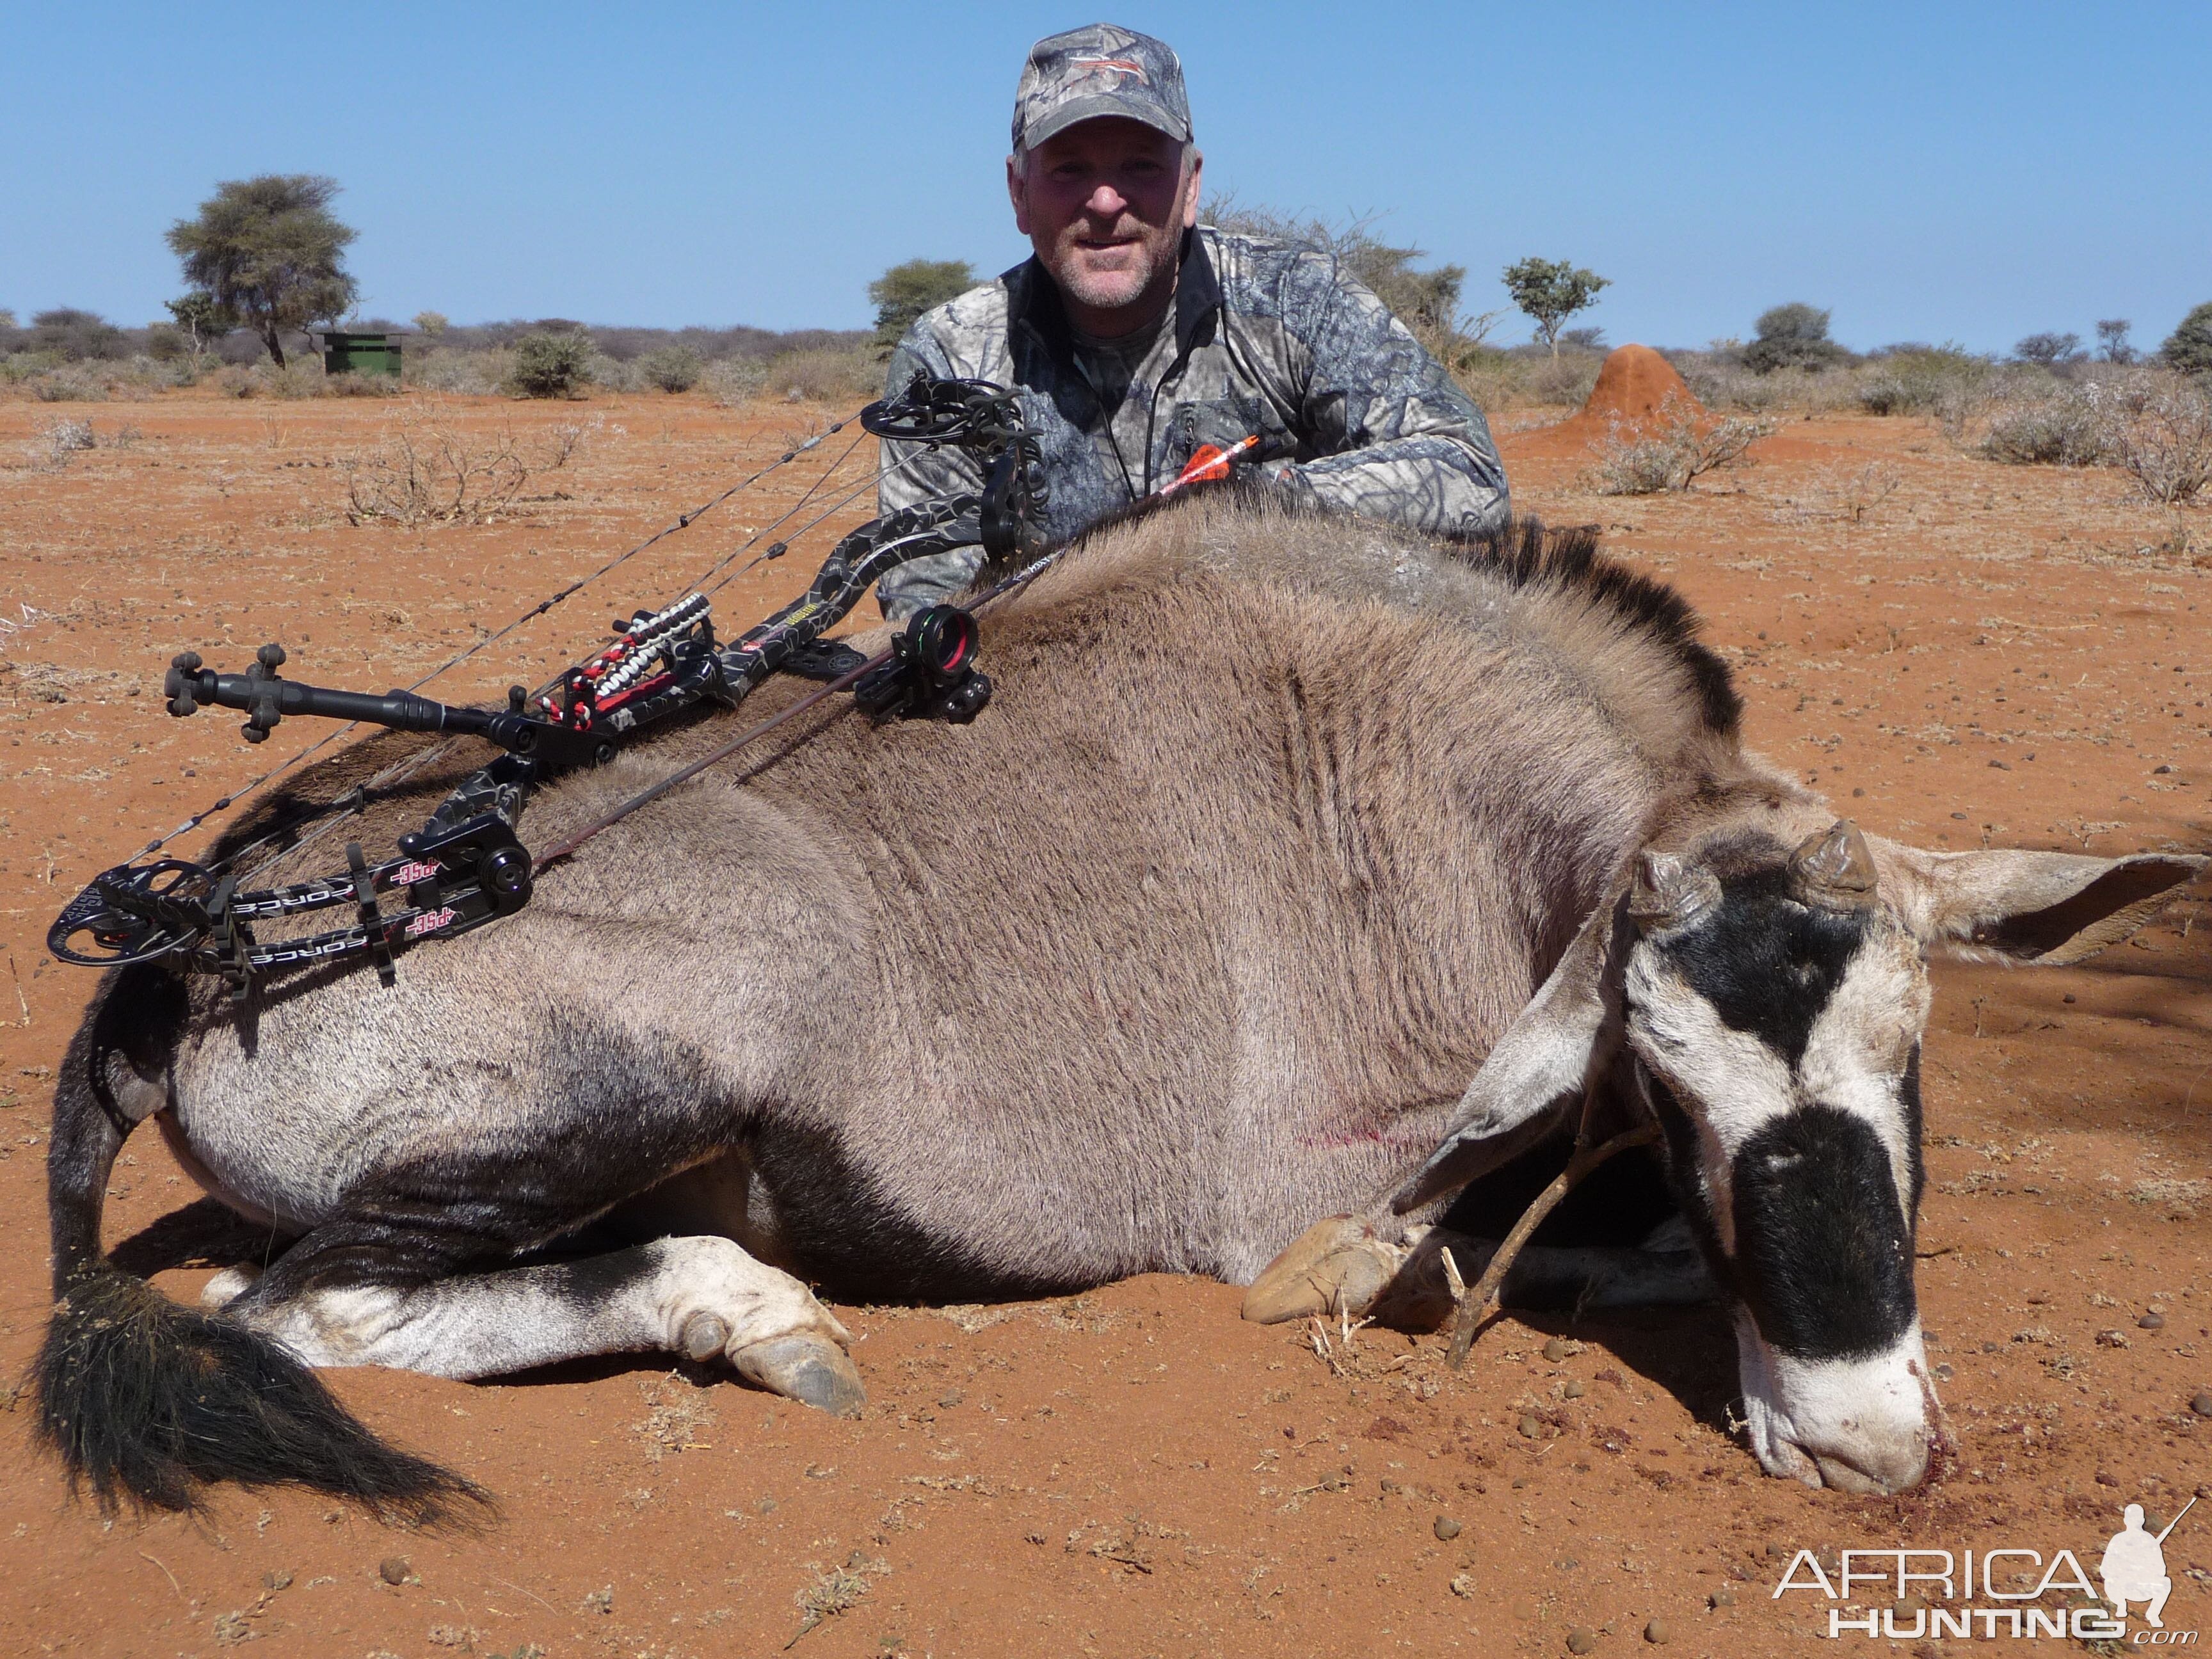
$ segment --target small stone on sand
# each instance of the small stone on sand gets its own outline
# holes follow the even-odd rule
[[[409,1559],[403,1556],[392,1556],[386,1559],[379,1564],[378,1572],[384,1583],[396,1586],[405,1584],[412,1575]]]
[[[1595,1635],[1588,1627],[1576,1626],[1568,1631],[1565,1641],[1568,1650],[1572,1654],[1579,1656],[1587,1655],[1593,1651],[1596,1644]]]
[[[1448,1541],[1459,1536],[1462,1530],[1462,1523],[1457,1520],[1449,1516],[1439,1516],[1435,1520],[1432,1529],[1435,1536],[1439,1541]]]

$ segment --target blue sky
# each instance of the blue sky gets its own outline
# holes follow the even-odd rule
[[[1376,212],[1381,233],[1468,267],[1473,307],[1504,306],[1495,273],[1525,254],[1571,258],[1613,279],[1589,320],[1619,340],[1684,345],[1748,331],[1759,309],[1788,299],[1832,307],[1836,337],[1857,348],[1914,337],[2002,351],[2024,333],[2126,316],[2150,344],[2212,292],[2212,6],[2191,5],[1249,5],[1121,3],[1105,15],[1167,38],[1183,55],[1209,181],[1248,200],[1330,216]],[[1013,84],[1030,40],[1097,15],[1007,4],[589,5],[149,6],[32,1],[0,18],[0,303],[21,313],[67,303],[143,323],[179,287],[161,232],[226,178],[304,170],[337,177],[366,311],[403,318],[428,307],[464,321],[550,315],[649,325],[863,325],[867,280],[904,257],[968,258],[988,273],[1022,257],[1000,182]]]

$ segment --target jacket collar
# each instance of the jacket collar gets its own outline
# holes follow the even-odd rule
[[[1222,305],[1222,289],[1204,238],[1195,228],[1183,234],[1175,301],[1176,343],[1179,359],[1212,337],[1215,315]],[[1010,321],[1017,327],[1026,325],[1059,362],[1072,362],[1074,341],[1058,286],[1035,255],[1001,276],[1010,296]]]

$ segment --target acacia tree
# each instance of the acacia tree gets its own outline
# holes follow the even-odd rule
[[[1547,260],[1531,257],[1505,268],[1501,279],[1515,305],[1534,320],[1556,360],[1559,330],[1567,319],[1589,307],[1609,281],[1586,269],[1574,267],[1570,262]]]
[[[868,285],[867,295],[877,307],[875,340],[879,351],[888,356],[914,322],[925,313],[959,295],[975,283],[972,266],[968,261],[914,258],[893,266]]]
[[[2021,361],[2049,368],[2080,361],[2083,356],[2080,337],[2073,332],[2043,331],[2026,337],[2015,344],[2014,354]]]
[[[352,305],[358,286],[343,268],[343,252],[356,235],[327,210],[340,185],[327,177],[303,175],[268,175],[218,184],[216,195],[202,204],[197,218],[177,221],[167,234],[167,246],[181,258],[185,281],[223,313],[235,317],[258,334],[278,367],[285,365],[280,331],[334,320]]]

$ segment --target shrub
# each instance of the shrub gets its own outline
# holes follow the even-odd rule
[[[32,318],[32,347],[70,362],[121,358],[128,354],[124,331],[92,312],[63,307],[39,313]]]
[[[1916,344],[1887,348],[1876,356],[1869,375],[1860,385],[1857,401],[1868,412],[1878,415],[1933,414],[1953,424],[1966,418],[1984,398],[1991,376],[1991,364],[1954,344],[1931,346]]]
[[[2106,442],[2112,462],[2128,472],[2148,498],[2170,507],[2184,504],[2212,488],[2212,386],[2199,378],[2148,377],[2112,388],[2091,389],[2104,412]]]
[[[577,395],[580,387],[589,380],[590,340],[580,332],[565,331],[527,333],[515,342],[509,384],[519,395],[537,398],[568,398]]]
[[[426,523],[488,523],[511,503],[530,478],[531,470],[520,453],[512,433],[503,428],[488,441],[473,441],[442,421],[415,414],[396,422],[376,448],[343,458],[338,464],[347,480],[346,516],[351,524],[385,520],[413,528]]]
[[[52,354],[26,351],[0,357],[0,382],[20,384],[47,373],[58,367],[61,361]]]
[[[264,378],[267,389],[282,398],[291,399],[318,397],[331,386],[332,377],[327,377],[319,360],[303,356],[280,365],[273,363],[259,367],[255,372]],[[383,377],[348,374],[333,378],[338,381]]]
[[[652,351],[639,360],[639,369],[647,382],[670,394],[688,392],[698,384],[704,366],[697,354],[687,346],[675,345]]]
[[[728,407],[749,402],[763,395],[767,384],[767,365],[756,358],[727,357],[716,360],[707,368],[702,379],[709,396],[719,406]]]
[[[2081,361],[2085,356],[2079,335],[2070,332],[2038,332],[2024,337],[2014,346],[2014,355],[2020,361],[2049,368]]]
[[[47,448],[49,467],[58,469],[65,465],[72,453],[95,449],[97,441],[90,422],[63,419],[41,422],[38,430]]]
[[[491,394],[510,386],[514,367],[513,353],[503,350],[468,351],[435,349],[409,354],[403,359],[404,382],[428,390],[467,394]]]
[[[2160,356],[2167,367],[2186,374],[2212,374],[2212,301],[2193,307],[2161,346]]]
[[[1979,452],[1987,459],[2004,463],[2083,466],[2097,465],[2108,455],[2104,422],[2094,392],[2070,389],[2062,394],[2005,408],[1992,418]]]
[[[1588,399],[1602,367],[1602,357],[1594,353],[1569,351],[1557,356],[1540,360],[1526,364],[1523,384],[1527,396],[1535,403],[1556,405],[1579,405]]]
[[[1761,374],[1743,365],[1739,347],[1724,351],[1708,354],[1676,353],[1670,357],[1696,396],[1709,408],[1741,410],[1757,412],[1784,409],[1826,411],[1857,406],[1858,384],[1845,373],[1812,372],[1799,368],[1782,368]]]
[[[404,388],[401,378],[380,373],[346,373],[335,375],[323,375],[310,392],[295,394],[286,393],[282,386],[278,388],[279,395],[319,395],[328,397],[358,398],[377,398],[399,396]]]
[[[1771,307],[1756,319],[1754,340],[1741,349],[1744,362],[1756,373],[1765,374],[1790,367],[1816,373],[1849,356],[1844,348],[1829,337],[1830,312],[1803,302],[1790,302]]]
[[[413,325],[426,339],[434,340],[445,333],[450,325],[447,318],[439,312],[427,309],[416,313],[412,319]]]
[[[108,397],[106,381],[94,375],[82,365],[72,364],[38,376],[30,382],[32,395],[40,402],[105,402]]]
[[[1599,494],[1639,495],[1688,489],[1696,477],[1738,459],[1754,441],[1775,430],[1774,423],[1764,418],[1704,416],[1670,393],[1652,427],[1638,433],[1613,422],[1589,477]]]
[[[766,366],[763,387],[767,394],[791,402],[810,401],[848,405],[879,395],[882,369],[872,351],[814,349],[788,352],[774,358]]]
[[[587,358],[584,380],[614,392],[636,392],[644,391],[648,384],[643,374],[641,362],[617,359],[595,349]]]

